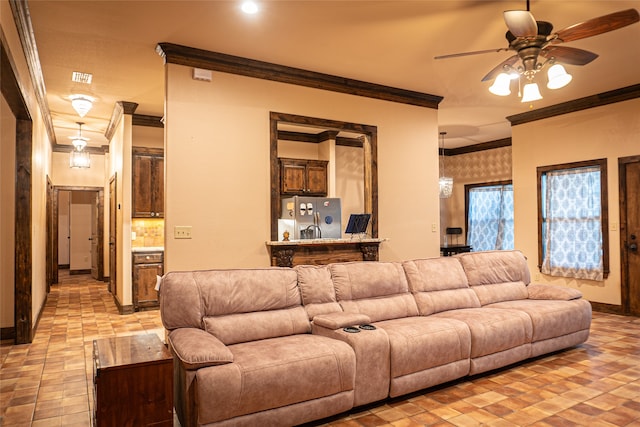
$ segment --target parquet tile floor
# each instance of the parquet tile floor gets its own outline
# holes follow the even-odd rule
[[[315,426],[348,427],[393,426],[640,426],[640,318],[594,313],[590,338],[586,343],[574,348],[524,362],[515,366],[354,410],[347,414],[316,422]],[[92,369],[92,341],[97,338],[147,333],[155,333],[164,338],[158,310],[125,315],[119,314],[105,283],[93,281],[87,276],[70,276],[61,272],[59,284],[52,286],[32,343],[25,345],[1,344],[0,352],[0,426],[90,426],[90,414],[93,406]]]

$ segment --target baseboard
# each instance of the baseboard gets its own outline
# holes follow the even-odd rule
[[[599,312],[612,314],[625,315],[623,307],[621,305],[617,305],[595,302],[591,302],[592,310]]]
[[[80,270],[70,270],[69,274],[72,275],[78,275],[91,274],[91,269],[82,269]]]
[[[66,270],[70,269],[70,264],[59,264],[58,267],[61,270]]]
[[[121,305],[119,301],[116,297],[116,296],[112,294],[113,298],[114,301],[118,310],[119,314],[124,315],[133,314],[135,311],[133,305]]]
[[[0,328],[0,340],[3,341],[7,340],[11,340],[15,341],[16,337],[16,330],[14,326],[10,327],[6,327]]]

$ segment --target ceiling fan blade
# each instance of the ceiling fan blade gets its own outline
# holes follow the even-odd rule
[[[500,73],[505,71],[505,66],[512,67],[519,59],[518,55],[513,55],[513,56],[504,61],[497,66],[488,73],[481,81],[486,81],[494,79]]]
[[[561,30],[552,36],[551,43],[559,43],[572,41],[594,36],[621,28],[640,21],[640,15],[636,9],[628,9],[588,20],[571,26]]]
[[[536,21],[532,14],[528,11],[516,10],[510,10],[503,12],[504,20],[510,32],[516,37],[535,37],[538,33],[538,29]]]
[[[488,53],[496,52],[507,51],[510,49],[508,48],[496,48],[492,49],[488,49],[484,50],[467,52],[452,54],[443,55],[435,56],[434,59],[444,59],[457,57],[474,55]]]
[[[557,46],[548,46],[541,50],[540,55],[548,59],[552,57],[556,59],[559,62],[571,65],[585,65],[596,59],[599,55],[595,53],[588,51],[571,47]]]

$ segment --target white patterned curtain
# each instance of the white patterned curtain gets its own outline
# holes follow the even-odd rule
[[[468,243],[474,251],[497,250],[506,250],[513,249],[514,245],[513,212],[513,185],[494,185],[473,188],[469,190],[467,237]]]
[[[543,258],[541,272],[548,275],[603,281],[603,254],[601,216],[601,176],[599,166],[588,167],[547,172],[543,177],[541,185],[543,205],[542,210],[543,221],[542,228]]]

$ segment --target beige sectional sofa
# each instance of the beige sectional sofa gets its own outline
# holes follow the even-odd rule
[[[160,295],[161,314],[174,358],[175,407],[182,425],[295,425],[335,415],[361,405],[401,395],[464,377],[500,368],[525,359],[580,344],[588,338],[591,319],[591,306],[576,289],[531,283],[525,257],[519,251],[473,252],[450,257],[391,262],[360,262],[286,268],[242,269],[168,273],[162,280]]]

